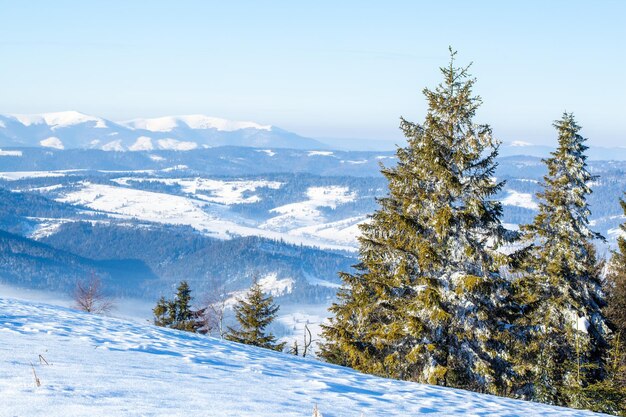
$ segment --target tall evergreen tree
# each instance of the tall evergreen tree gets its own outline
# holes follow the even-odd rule
[[[620,229],[623,235],[617,238],[618,248],[613,254],[609,266],[609,272],[607,275],[607,283],[606,287],[607,299],[607,304],[606,313],[607,317],[615,327],[615,333],[621,335],[622,342],[626,342],[626,223],[620,224]],[[626,200],[620,200],[621,206],[626,217]]]
[[[362,371],[391,377],[502,394],[509,384],[504,325],[509,310],[507,282],[499,275],[499,267],[507,260],[495,250],[508,237],[500,222],[501,205],[494,197],[504,184],[494,180],[495,160],[499,144],[488,125],[474,123],[473,118],[482,100],[471,94],[475,81],[468,72],[468,67],[455,67],[455,52],[451,52],[450,65],[441,69],[444,81],[433,90],[424,89],[429,108],[423,125],[401,120],[401,128],[408,141],[408,146],[397,150],[398,164],[382,170],[389,183],[389,195],[378,200],[380,207],[361,228],[359,262],[356,273],[341,273],[344,284],[338,295],[339,301],[330,308],[334,316],[322,332],[327,341],[320,352],[327,360],[347,365]]]
[[[611,360],[609,364],[611,381],[613,386],[618,388],[621,394],[621,409],[622,415],[626,415],[626,222],[620,225],[622,235],[617,239],[618,249],[613,253],[609,265],[606,283],[607,305],[605,312],[607,317],[614,329],[611,342],[612,346],[612,351]],[[621,206],[626,217],[626,200],[620,200]]]
[[[174,302],[174,309],[176,317],[174,325],[172,327],[177,329],[195,332],[198,326],[197,320],[195,319],[194,314],[191,308],[191,289],[186,281],[181,281],[177,289],[177,293]]]
[[[538,194],[539,208],[533,223],[522,227],[530,246],[525,248],[526,255],[520,278],[514,283],[519,304],[525,307],[515,326],[521,338],[516,369],[520,380],[519,394],[545,403],[575,406],[574,400],[582,398],[582,390],[588,385],[603,378],[607,328],[601,309],[605,303],[601,289],[600,271],[592,241],[602,237],[589,229],[589,210],[586,198],[591,192],[588,184],[594,178],[587,169],[584,139],[579,133],[580,129],[572,114],[565,113],[554,125],[558,132],[558,147],[545,162],[548,172],[544,179],[543,192]]]
[[[266,334],[265,330],[274,320],[279,309],[278,305],[274,304],[273,297],[269,294],[264,294],[261,285],[255,280],[246,297],[238,302],[234,308],[236,318],[240,326],[239,330],[228,326],[228,332],[225,337],[228,340],[260,347],[281,351],[283,350],[285,343],[276,343],[276,338],[272,333]]]
[[[185,331],[196,332],[199,326],[195,313],[191,308],[191,289],[186,281],[181,281],[177,289],[176,297],[172,300],[167,300],[162,296],[153,310],[155,326],[168,327]]]

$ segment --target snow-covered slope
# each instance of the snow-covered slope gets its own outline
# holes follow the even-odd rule
[[[250,203],[257,201],[259,197],[251,196],[246,199],[236,200],[238,194],[257,187],[277,188],[275,182],[264,181],[237,181],[225,182],[197,179],[174,179],[164,182],[191,187],[185,189],[192,192],[189,197],[108,185],[82,182],[73,185],[74,189],[57,198],[60,202],[87,207],[101,213],[106,213],[113,217],[176,225],[185,225],[190,226],[212,237],[226,239],[232,236],[260,236],[290,243],[339,250],[354,250],[355,235],[349,240],[343,236],[336,240],[333,236],[324,236],[313,229],[307,232],[294,228],[290,218],[282,219],[271,227],[257,227],[254,223],[228,211],[228,205],[235,202]],[[195,193],[202,190],[198,185],[206,191],[217,191],[210,196]],[[322,218],[317,217],[318,226],[324,225]],[[305,217],[310,213],[306,212],[299,215]],[[58,188],[51,191],[59,192]],[[121,181],[129,180],[123,177]]]
[[[506,417],[525,416],[591,416],[596,414],[444,388],[391,380],[364,375],[351,370],[285,354],[132,322],[100,317],[42,304],[0,298],[0,415],[5,416],[180,416],[310,416],[316,403],[325,417],[354,416],[475,416]],[[36,387],[33,371],[42,385]]]
[[[63,112],[58,112],[35,114],[17,114],[6,116],[5,117],[13,118],[25,126],[38,125],[47,125],[53,130],[60,128],[91,122],[94,122],[94,127],[99,128],[107,128],[106,120],[97,117],[84,114],[74,111],[65,111]]]
[[[138,119],[122,122],[114,122],[100,117],[88,115],[75,111],[65,111],[52,113],[0,115],[0,146],[15,146],[42,147],[58,149],[84,148],[111,151],[128,151],[174,150],[185,151],[206,147],[229,145],[242,146],[317,149],[325,146],[316,140],[299,136],[270,125],[266,125],[248,121],[235,121],[202,115],[172,116],[148,119]]]

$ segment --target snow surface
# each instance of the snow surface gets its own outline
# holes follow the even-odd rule
[[[195,149],[199,146],[196,142],[186,141],[181,141],[171,138],[166,139],[160,139],[157,141],[159,149],[165,150],[169,150],[186,151]]]
[[[29,233],[28,237],[35,240],[43,238],[51,235],[57,232],[62,225],[71,221],[72,220],[66,219],[49,219],[37,218],[38,222],[31,232]]]
[[[101,149],[105,151],[111,151],[122,152],[125,150],[123,145],[122,144],[122,140],[115,140],[110,142],[109,142],[102,146]]]
[[[357,237],[361,234],[359,225],[367,220],[367,216],[357,216],[333,222],[323,223],[300,227],[293,229],[288,232],[290,235],[314,237],[328,240],[347,245],[355,245]]]
[[[308,154],[308,156],[332,156],[334,153],[330,151],[310,151],[306,154]]]
[[[64,149],[64,145],[62,141],[57,137],[52,136],[42,140],[38,143],[43,147],[47,147],[61,150]]]
[[[283,233],[291,238],[299,237],[324,242],[331,242],[349,247],[353,252],[357,247],[357,237],[360,233],[357,225],[365,220],[365,216],[353,217],[334,222],[328,222],[320,209],[324,207],[335,209],[338,205],[355,201],[357,197],[356,193],[343,186],[324,186],[322,187],[309,187],[306,194],[308,200],[276,207],[270,210],[270,214],[277,214],[260,225],[261,229],[270,230]]]
[[[265,222],[264,227],[273,230],[283,230],[297,226],[308,226],[319,225],[320,221],[323,217],[319,209],[322,207],[336,208],[339,204],[351,202],[357,198],[356,193],[350,191],[348,187],[340,186],[324,186],[320,187],[309,187],[306,194],[308,200],[276,207],[269,211],[278,215]]]
[[[588,331],[590,324],[589,320],[586,316],[582,316],[577,318],[576,325],[577,330],[582,332],[584,333],[588,333]]]
[[[122,185],[128,185],[129,181],[150,182],[157,182],[169,185],[179,185],[183,192],[194,195],[198,199],[227,205],[240,204],[247,204],[260,201],[259,197],[255,195],[243,196],[247,192],[252,192],[259,188],[267,187],[273,189],[278,189],[284,184],[275,181],[255,180],[227,181],[207,179],[198,177],[181,179],[175,178],[146,178],[127,177],[111,180]],[[207,192],[211,195],[208,195],[198,192]]]
[[[533,199],[532,194],[527,193],[523,193],[512,190],[507,190],[507,196],[502,200],[502,204],[505,205],[521,207],[536,210],[538,209],[538,205]]]
[[[187,165],[180,164],[171,167],[165,168],[160,171],[165,172],[171,172],[181,170],[185,170],[189,168]],[[131,171],[134,172],[138,172],[136,171]]]
[[[202,210],[202,203],[191,200],[184,197],[108,185],[82,182],[82,188],[67,193],[58,199],[58,201],[85,206],[95,210],[124,215],[154,222],[191,225],[199,228],[204,223],[210,222],[213,218]]]
[[[233,131],[250,128],[269,131],[273,127],[270,125],[262,125],[254,122],[246,121],[235,121],[202,115],[185,115],[181,116],[173,116],[148,119],[136,119],[120,123],[128,127],[156,132],[168,132],[178,128],[203,129],[215,129],[219,131]]]
[[[271,273],[258,280],[259,284],[262,288],[265,293],[269,293],[274,296],[278,296],[290,293],[292,289],[295,282],[294,280],[290,278],[278,279],[277,273]]]
[[[24,191],[40,191],[62,202],[85,206],[117,218],[133,218],[144,221],[181,225],[188,225],[209,236],[226,239],[236,236],[259,236],[309,246],[355,252],[358,248],[359,225],[368,220],[367,216],[357,213],[344,217],[331,212],[343,204],[357,202],[360,197],[357,192],[344,185],[313,186],[306,189],[300,201],[263,209],[270,216],[252,217],[231,207],[235,205],[259,203],[262,199],[261,188],[277,190],[284,186],[283,182],[261,178],[247,179],[233,179],[207,178],[199,176],[185,176],[185,172],[165,175],[173,171],[184,171],[190,169],[185,165],[176,165],[158,170],[97,170],[104,173],[122,173],[119,177],[110,179],[112,185],[81,182],[79,177],[70,184],[62,185],[57,184],[31,189],[25,187]],[[532,194],[506,189],[502,204],[536,210],[538,206]],[[67,176],[76,169],[55,171],[0,172],[0,180],[18,180],[28,178]],[[157,182],[174,187],[173,191],[146,191],[137,187],[136,182]],[[147,154],[152,159],[160,163],[165,160],[161,155]],[[617,230],[608,230],[609,237],[617,236]],[[54,231],[47,225],[43,225],[42,232]]]
[[[52,113],[32,114],[0,114],[0,128],[3,134],[2,143],[7,146],[50,146],[57,147],[62,142],[66,148],[101,149],[112,151],[147,151],[155,149],[187,151],[199,148],[207,148],[224,145],[230,143],[245,146],[269,148],[275,145],[283,148],[287,144],[291,147],[311,149],[323,145],[310,137],[296,139],[294,134],[272,126],[251,121],[237,121],[202,115],[192,115],[172,116],[116,122],[74,111]]]
[[[153,150],[152,138],[145,136],[141,136],[139,137],[138,137],[134,144],[129,147],[130,152],[131,151],[148,151]]]
[[[161,156],[152,154],[148,156],[150,157],[149,158],[154,161],[158,162],[165,161],[165,158]]]
[[[28,302],[34,302],[43,303],[64,308],[71,308],[75,303],[71,294],[67,293],[27,288],[0,283],[0,293],[3,297]],[[156,301],[148,301],[144,299],[136,298],[128,298],[118,297],[113,300],[113,307],[109,316],[140,323],[146,323],[148,319],[152,319],[152,310]],[[4,317],[0,307],[0,317]],[[0,406],[0,416],[2,416],[2,410]],[[2,321],[0,321],[0,330],[2,327]]]
[[[64,111],[62,112],[56,112],[37,114],[14,114],[8,116],[23,124],[25,126],[44,124],[49,126],[53,129],[71,126],[89,122],[95,122],[94,128],[106,128],[107,126],[105,121],[98,117],[88,115],[75,111]]]
[[[354,246],[348,246],[332,240],[329,241],[315,237],[292,235],[273,230],[269,230],[245,225],[245,221],[228,212],[228,207],[198,198],[193,198],[102,184],[96,184],[88,182],[75,183],[76,188],[72,188],[56,199],[61,202],[84,206],[97,211],[105,212],[114,217],[125,218],[130,218],[159,223],[181,225],[188,225],[210,236],[222,239],[230,239],[233,235],[244,236],[259,236],[277,240],[283,240],[288,243],[299,244],[337,250],[355,250]]]
[[[392,380],[361,374],[346,368],[326,364],[310,359],[144,324],[86,314],[64,308],[0,297],[0,380],[1,416],[119,416],[126,415],[149,416],[264,416],[299,417],[310,416],[316,404],[325,417],[354,416],[396,416],[583,417],[597,414],[445,388]],[[42,384],[36,387],[33,370]]]
[[[0,149],[0,156],[16,156],[21,157],[22,155],[22,151],[18,150],[14,151],[9,151]]]
[[[67,176],[67,173],[78,171],[76,170],[60,170],[58,171],[14,171],[0,172],[0,179],[10,180],[8,181],[19,180],[29,178],[59,177]]]

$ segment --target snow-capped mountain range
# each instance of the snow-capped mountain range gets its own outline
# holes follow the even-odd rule
[[[94,149],[108,151],[148,151],[165,150],[186,151],[222,146],[311,150],[379,151],[395,151],[396,145],[405,146],[405,140],[342,139],[338,138],[314,139],[281,129],[276,126],[249,121],[237,121],[203,115],[185,115],[115,121],[74,111],[63,111],[37,114],[0,114],[0,156],[13,152],[2,148],[27,147],[39,147],[51,149]],[[557,145],[549,140],[539,145],[520,140],[502,143],[499,150],[500,156],[520,155],[546,157]],[[626,160],[626,147],[606,147],[592,146],[588,151],[589,160]]]
[[[187,150],[225,145],[259,147],[272,147],[302,149],[316,149],[325,147],[321,142],[292,133],[273,126],[247,121],[235,121],[202,115],[173,116],[115,122],[100,117],[88,115],[75,111],[65,111],[39,114],[22,114],[0,115],[0,147],[45,147],[59,149],[69,149],[78,148],[114,151]]]

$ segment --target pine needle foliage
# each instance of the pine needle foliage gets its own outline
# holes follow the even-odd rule
[[[270,325],[276,317],[279,307],[274,302],[271,294],[264,294],[263,289],[256,279],[245,298],[240,300],[234,307],[236,318],[239,324],[239,330],[228,326],[228,332],[225,337],[228,340],[255,346],[281,351],[284,349],[285,343],[277,343],[274,335],[265,331],[266,327]]]
[[[594,178],[587,168],[585,139],[579,134],[580,128],[572,114],[566,113],[554,125],[558,133],[558,149],[545,161],[548,171],[544,178],[543,191],[537,195],[539,202],[538,212],[532,224],[523,226],[524,238],[529,244],[524,250],[526,254],[515,288],[517,303],[524,306],[515,327],[519,337],[519,344],[515,367],[518,377],[517,392],[520,396],[551,404],[576,406],[575,402],[589,385],[602,380],[606,377],[605,360],[608,346],[606,336],[609,331],[602,310],[605,304],[600,278],[601,266],[596,259],[593,241],[603,237],[590,229],[588,217],[590,213],[586,198],[591,192],[589,184]]]
[[[340,273],[344,283],[338,294],[338,301],[329,309],[335,316],[322,330],[326,341],[319,353],[329,361],[383,376],[494,393],[505,393],[510,385],[506,348],[507,337],[504,324],[511,310],[508,300],[508,285],[498,270],[508,260],[495,249],[509,237],[500,222],[502,208],[495,196],[504,184],[493,179],[499,144],[488,125],[474,123],[473,118],[482,101],[471,93],[476,80],[469,74],[469,67],[456,67],[455,52],[451,51],[449,66],[441,68],[443,82],[434,89],[423,89],[429,108],[424,123],[418,124],[401,119],[401,128],[409,144],[397,150],[397,166],[390,168],[383,167],[382,172],[388,181],[389,191],[387,196],[378,200],[379,208],[361,228],[359,264],[355,266],[357,273]]]

